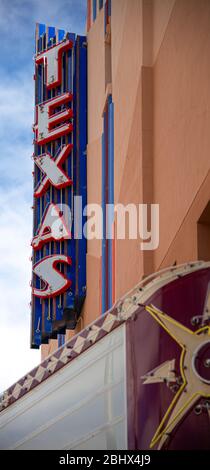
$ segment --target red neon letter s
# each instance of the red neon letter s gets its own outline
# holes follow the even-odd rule
[[[58,263],[66,263],[70,265],[72,264],[71,258],[64,255],[59,254],[57,255],[51,255],[46,257],[37,263],[33,267],[33,273],[37,275],[44,283],[45,285],[44,289],[40,289],[33,287],[31,292],[36,296],[40,298],[50,298],[60,294],[64,292],[69,288],[71,284],[71,280],[67,279],[62,273],[55,268]]]

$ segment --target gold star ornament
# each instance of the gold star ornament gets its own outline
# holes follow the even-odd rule
[[[147,311],[172,338],[181,346],[180,363],[181,385],[173,399],[150,443],[150,448],[158,443],[158,449],[161,449],[174,429],[197,401],[202,397],[210,398],[210,326],[205,326],[194,332],[158,309],[152,305],[145,307]],[[144,384],[159,382],[174,382],[176,379],[174,372],[174,368],[175,360],[173,359],[162,364],[154,370],[144,376]]]

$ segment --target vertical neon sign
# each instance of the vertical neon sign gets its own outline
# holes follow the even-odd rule
[[[50,339],[57,337],[57,333],[64,333],[66,328],[75,328],[84,301],[86,289],[86,238],[75,239],[73,221],[73,202],[74,196],[82,196],[82,206],[86,206],[86,155],[87,133],[87,58],[86,37],[72,34],[43,25],[37,23],[36,30],[35,79],[35,110],[34,137],[34,187],[32,257],[32,298],[31,347],[36,348]]]

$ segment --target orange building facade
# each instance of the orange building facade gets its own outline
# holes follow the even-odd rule
[[[210,95],[209,79],[210,73],[209,50],[210,32],[209,28],[210,4],[208,0],[114,0],[110,2],[87,1],[88,81],[88,134],[87,157],[87,196],[89,204],[102,204],[103,186],[109,191],[110,181],[103,176],[103,148],[104,122],[110,100],[113,105],[113,204],[148,204],[159,204],[159,246],[153,250],[141,250],[141,237],[130,239],[127,227],[125,240],[116,237],[117,219],[113,221],[114,238],[111,242],[111,256],[106,275],[111,281],[111,291],[108,308],[146,276],[168,266],[198,259],[210,261],[210,159],[209,155],[210,141],[210,115],[209,111]],[[93,239],[87,241],[87,292],[82,314],[74,331],[67,330],[66,340],[92,322],[103,313],[103,240]],[[57,340],[50,340],[48,345],[42,345],[42,360],[58,347]]]

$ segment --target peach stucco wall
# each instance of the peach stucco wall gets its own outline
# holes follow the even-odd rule
[[[141,30],[142,14],[141,2],[134,0],[131,2],[124,0],[120,1],[114,0],[112,4],[111,29],[112,38],[111,42],[112,52],[112,93],[114,105],[114,148],[115,162],[114,166],[115,196],[115,203],[121,203],[125,205],[132,203],[138,204],[142,197],[142,185],[141,172],[142,160],[141,137],[141,88],[142,42],[142,34]],[[116,240],[115,279],[115,299],[117,299],[135,284],[142,275],[143,271],[142,255],[140,251],[140,240],[129,240],[128,237],[124,240]]]
[[[210,127],[210,116],[209,112],[210,94],[209,80],[210,72],[209,50],[210,38],[210,2],[206,0],[177,0],[174,7],[163,41],[154,65],[154,138],[153,142],[154,176],[154,200],[160,204],[160,245],[158,250],[154,252],[154,267],[158,269],[183,223],[188,212],[204,182],[209,169]],[[185,246],[192,243],[191,236],[188,241],[183,239],[183,245],[179,254],[180,260],[186,260]],[[195,258],[197,252],[191,248],[191,256]],[[210,194],[207,190],[206,199],[206,205]]]
[[[210,0],[112,0],[111,31],[111,70],[107,70],[108,65],[104,37],[104,10],[100,11],[88,34],[88,132],[87,165],[88,203],[101,203],[101,139],[103,128],[102,116],[106,98],[107,75],[112,78],[108,88],[112,91],[114,106],[114,160],[115,203],[134,204],[155,202],[160,204],[160,244],[158,249],[152,252],[140,252],[140,240],[115,240],[115,300],[139,282],[143,276],[175,262],[180,263],[196,259],[198,254],[197,223],[210,198],[209,150],[210,146],[210,88],[209,84],[210,70]],[[81,320],[78,325],[77,331],[101,314],[101,241],[91,239],[88,243],[87,264],[87,295]],[[43,355],[49,354],[49,348],[55,348],[57,343],[53,340],[49,346],[44,346]],[[67,336],[74,334],[68,332]]]
[[[88,35],[88,136],[87,159],[87,191],[88,203],[96,204],[101,204],[101,151],[102,145],[101,141],[103,129],[103,124],[102,113],[104,105],[105,95],[105,58],[104,35],[104,12],[102,8]],[[88,240],[87,249],[87,295],[84,307],[84,324],[87,325],[97,317],[100,313],[100,281],[101,259],[101,240]]]

